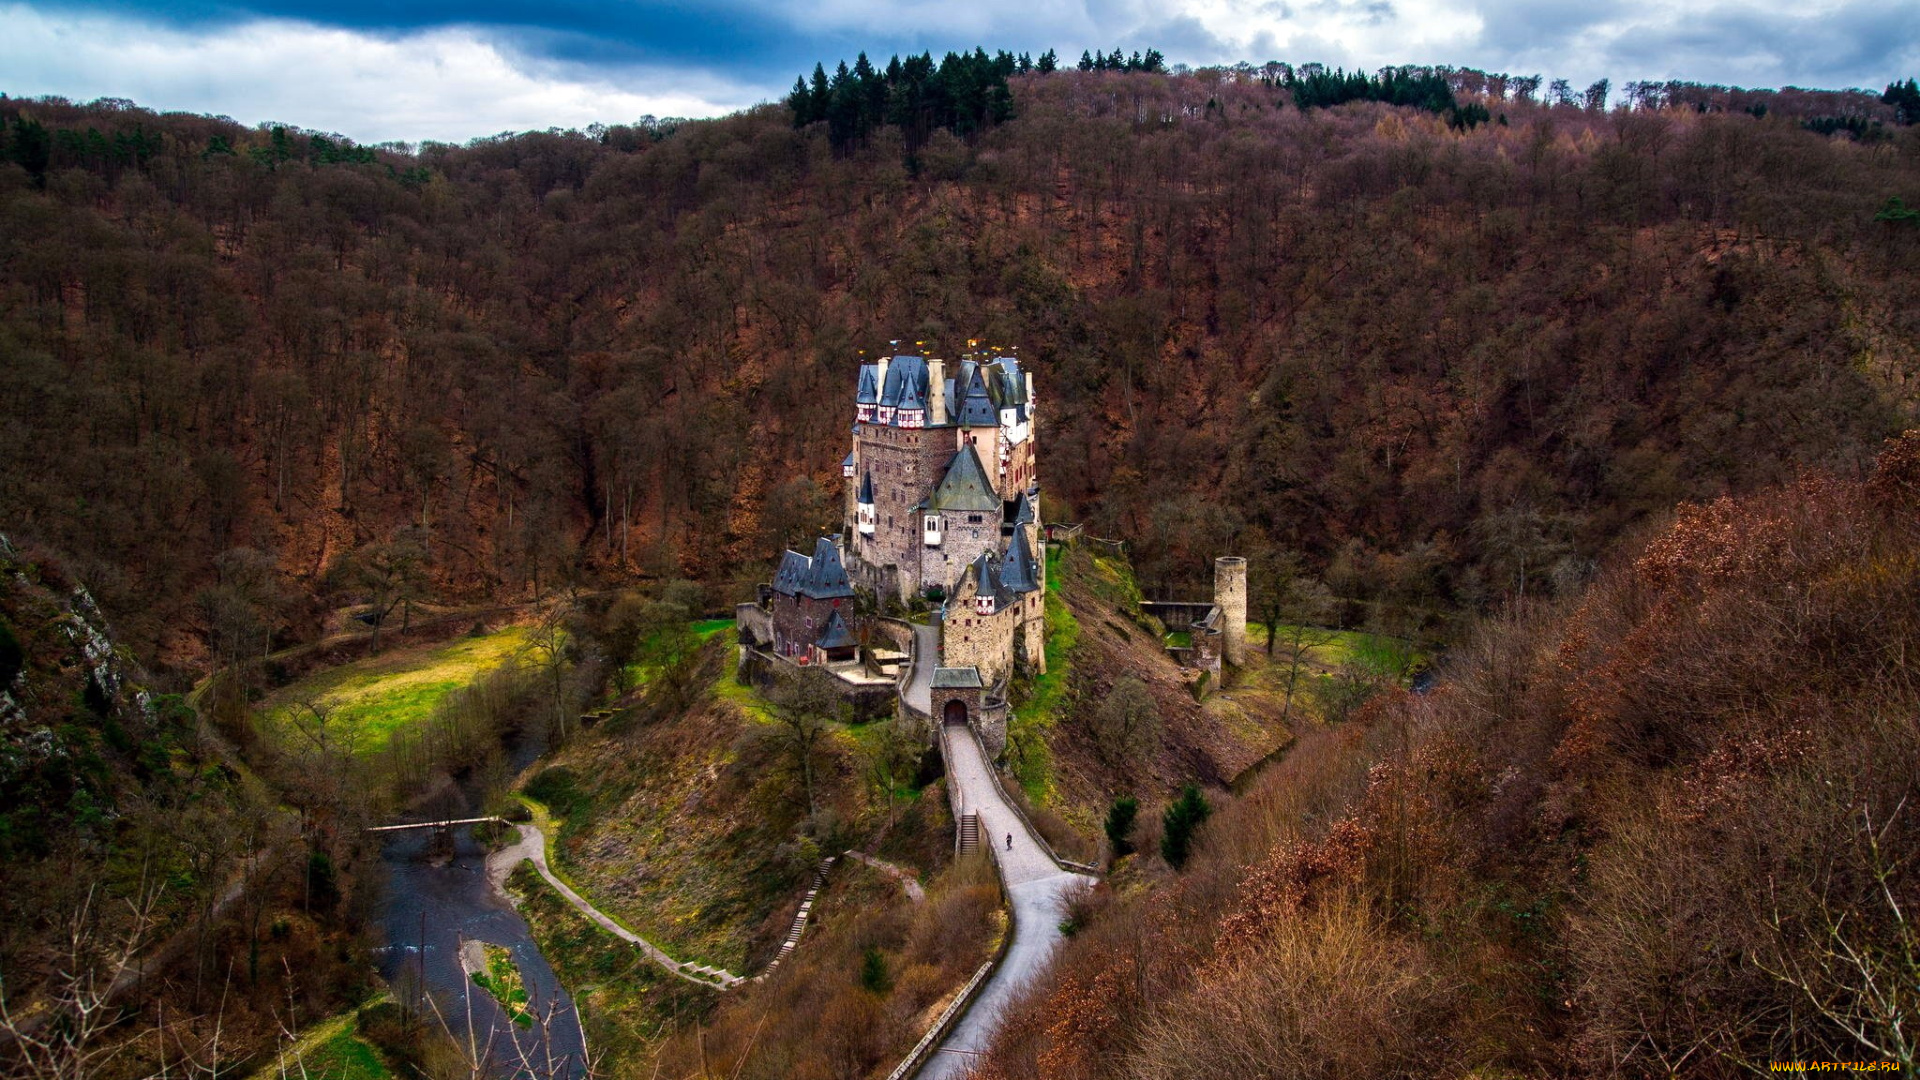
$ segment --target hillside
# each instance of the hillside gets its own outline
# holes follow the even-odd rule
[[[273,1045],[286,1028],[364,1001],[371,992],[360,914],[370,892],[364,868],[356,864],[358,794],[327,787],[331,774],[318,754],[249,763],[178,696],[158,694],[71,569],[46,553],[0,537],[0,861],[6,867],[0,900],[0,1076],[161,1075],[183,1059],[239,1066]]]
[[[1611,564],[1579,600],[1532,606],[1487,624],[1444,666],[1438,691],[1380,697],[1350,721],[1310,731],[1240,799],[1222,800],[1184,874],[1146,853],[1129,859],[986,1066],[993,1077],[1732,1076],[1768,1071],[1770,1061],[1866,1061],[1909,1070],[1916,1063],[1903,990],[1920,966],[1911,914],[1920,901],[1912,765],[1920,756],[1914,653],[1920,588],[1920,432],[1888,444],[1868,476],[1813,475],[1749,497],[1682,506],[1674,522]]]
[[[898,338],[952,353],[970,338],[1022,347],[1042,401],[1048,515],[1126,537],[1148,593],[1190,590],[1215,551],[1299,548],[1361,617],[1399,628],[1576,583],[1623,534],[1677,502],[1776,484],[1809,465],[1851,469],[1911,416],[1917,330],[1906,294],[1920,249],[1910,220],[1875,217],[1894,195],[1920,201],[1915,127],[1821,136],[1801,120],[1858,103],[1845,95],[1780,95],[1771,111],[1676,93],[1666,107],[1602,113],[1459,91],[1498,114],[1467,130],[1414,109],[1362,102],[1302,111],[1257,77],[1066,71],[1012,80],[1012,118],[963,142],[937,130],[909,157],[891,127],[836,150],[823,123],[798,131],[781,105],[709,122],[516,136],[405,152],[121,106],[0,100],[9,140],[46,136],[46,159],[0,166],[0,348],[9,358],[0,518],[81,570],[130,646],[160,674],[204,668],[264,634],[283,642],[315,632],[319,597],[519,598],[585,574],[751,582],[781,543],[831,519],[855,352]],[[216,555],[266,551],[284,587],[212,603]]]

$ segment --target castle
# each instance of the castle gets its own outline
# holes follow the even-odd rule
[[[851,685],[895,676],[911,648],[912,626],[874,614],[887,603],[929,603],[937,648],[934,681],[977,695],[972,714],[1004,700],[1004,687],[1019,663],[1044,672],[1044,562],[1033,380],[1014,357],[996,351],[948,361],[899,354],[860,365],[853,403],[852,449],[841,464],[845,493],[841,535],[817,539],[811,554],[788,550],[757,605],[742,605],[739,616],[743,646],[801,666],[823,666]]]

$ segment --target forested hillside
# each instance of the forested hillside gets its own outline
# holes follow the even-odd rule
[[[587,572],[750,580],[780,544],[833,520],[856,353],[897,338],[956,354],[968,339],[1023,348],[1041,396],[1048,514],[1128,537],[1148,592],[1185,588],[1216,551],[1298,547],[1341,595],[1403,624],[1577,581],[1625,531],[1678,502],[1788,480],[1810,464],[1852,470],[1913,412],[1920,229],[1892,198],[1920,205],[1920,132],[1868,94],[1776,94],[1770,109],[1701,88],[1651,94],[1632,112],[1526,101],[1479,73],[1454,73],[1457,101],[1487,106],[1485,124],[1371,100],[1300,109],[1285,82],[1254,70],[1172,74],[1111,69],[1012,75],[1010,116],[965,140],[939,127],[914,144],[884,122],[837,148],[824,121],[796,129],[784,104],[714,121],[505,136],[464,147],[363,148],[341,139],[103,104],[2,101],[9,164],[0,166],[0,351],[6,355],[0,517],[91,585],[125,639],[164,674],[312,630],[315,596],[526,594]],[[270,552],[287,589],[222,581],[215,559],[237,548]],[[1845,114],[1880,124],[1824,136],[1806,121]]]
[[[1085,922],[984,1064],[983,1076],[1060,1080],[1273,1077],[1751,1076],[1786,1062],[1863,1062],[1866,1071],[1911,1071],[1916,1060],[1910,994],[1920,963],[1913,764],[1920,756],[1915,648],[1920,639],[1920,432],[1908,432],[1862,477],[1812,473],[1776,490],[1683,507],[1672,524],[1611,563],[1578,600],[1536,603],[1484,624],[1453,655],[1436,692],[1381,694],[1349,722],[1314,727],[1242,799],[1223,798],[1183,873],[1143,853],[1122,864],[1086,907]]]

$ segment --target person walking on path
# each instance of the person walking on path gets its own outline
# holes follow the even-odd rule
[[[1013,847],[1013,837],[1011,833],[1007,833],[1006,840],[1007,850],[1011,851]]]

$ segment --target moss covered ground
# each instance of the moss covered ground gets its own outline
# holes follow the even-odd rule
[[[482,943],[486,963],[484,971],[471,973],[472,980],[496,1000],[513,1023],[523,1026],[529,1026],[534,1019],[529,1009],[529,994],[522,976],[508,948],[490,943]]]
[[[309,701],[329,710],[329,725],[351,732],[357,749],[364,754],[382,749],[397,731],[426,719],[448,695],[470,684],[475,678],[514,659],[526,646],[526,628],[510,626],[477,636],[469,636],[446,642],[402,648],[319,672],[276,691],[265,703],[262,711],[271,725],[290,726]]]
[[[283,1080],[287,1077],[307,1077],[317,1080],[388,1080],[395,1075],[377,1049],[360,1036],[356,1028],[357,1012],[348,1012],[332,1018],[308,1030],[303,1037],[253,1074],[252,1080]]]

